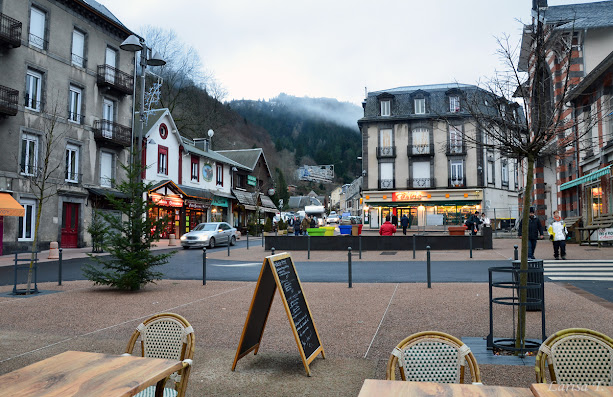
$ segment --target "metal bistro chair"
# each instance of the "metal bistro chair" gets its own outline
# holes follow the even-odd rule
[[[560,384],[591,385],[609,386],[613,385],[613,339],[596,331],[582,328],[570,328],[559,331],[552,335],[543,342],[536,357],[536,382],[541,383],[547,383],[546,370],[548,368],[551,382]]]
[[[395,381],[395,369],[398,364],[401,380],[412,381],[446,383],[464,383],[464,370],[467,363],[470,371],[472,383],[480,385],[481,381],[479,369],[476,361],[469,347],[456,338],[446,333],[434,331],[426,331],[411,335],[399,343],[392,352],[387,366],[386,379]]]
[[[170,378],[174,383],[174,388],[165,387],[163,397],[183,397],[186,391],[188,379],[192,365],[192,360],[195,346],[193,328],[186,319],[179,315],[171,313],[162,313],[147,319],[136,328],[127,346],[125,354],[132,355],[136,342],[140,337],[141,343],[140,356],[146,357],[181,360],[185,363],[184,368],[172,374]],[[155,393],[155,385],[137,394],[138,397],[153,397]]]

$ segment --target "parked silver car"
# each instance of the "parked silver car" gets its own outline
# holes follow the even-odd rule
[[[209,222],[207,223],[201,223],[198,225],[191,231],[181,236],[181,246],[185,249],[192,247],[201,247],[208,246],[210,249],[221,243],[226,243],[234,246],[236,242],[236,233],[237,229],[232,227],[227,222]]]
[[[335,211],[331,211],[327,218],[327,223],[329,224],[334,223],[339,224],[340,222],[339,216],[338,215]]]

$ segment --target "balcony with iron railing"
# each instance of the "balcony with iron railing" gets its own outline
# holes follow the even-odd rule
[[[466,148],[464,144],[462,143],[450,143],[447,145],[446,154],[449,155],[465,155],[466,153]]]
[[[104,64],[106,65],[98,65],[97,74],[97,84],[101,87],[106,87],[124,95],[132,95],[134,84],[134,77],[111,66]]]
[[[37,100],[38,97],[30,97],[30,95],[29,94],[25,94],[24,99],[24,107],[31,110],[39,112],[43,110],[44,104],[45,103],[41,100]]]
[[[378,185],[379,190],[395,189],[395,180],[393,179],[380,179]]]
[[[425,144],[416,144],[408,145],[407,148],[407,152],[409,156],[433,156],[434,154],[434,145],[427,143]]]
[[[19,91],[0,85],[0,114],[4,115],[13,116],[17,115],[18,109],[18,101]]]
[[[87,59],[79,55],[72,53],[71,56],[71,60],[72,64],[79,67],[86,68],[87,64]]]
[[[459,179],[449,178],[448,182],[450,188],[464,188],[465,186],[465,181],[462,177],[462,179]]]
[[[131,145],[131,131],[130,127],[125,126],[103,119],[101,120],[95,120],[93,128],[94,134],[94,138],[98,143],[113,146],[118,146],[127,147]]]
[[[38,48],[43,50],[47,50],[48,48],[48,41],[43,38],[42,38],[31,33],[30,33],[28,37],[30,46]]]
[[[68,120],[73,123],[80,124],[84,124],[85,120],[85,116],[81,114],[78,112],[70,112],[69,110],[68,115]]]
[[[376,148],[377,158],[395,158],[396,156],[396,147],[394,146],[386,146],[382,147],[378,147]]]
[[[411,178],[407,179],[407,188],[412,189],[424,189],[433,188],[436,186],[435,183],[435,179],[433,178]]]
[[[80,173],[73,172],[66,170],[65,173],[64,178],[66,183],[74,184],[78,184],[82,183],[82,174]]]
[[[21,42],[22,22],[12,18],[0,13],[0,44],[9,48],[16,48],[21,46]]]

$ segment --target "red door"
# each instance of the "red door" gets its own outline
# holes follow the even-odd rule
[[[63,206],[62,231],[61,236],[61,248],[77,248],[78,236],[78,219],[79,205],[74,203],[64,203]]]

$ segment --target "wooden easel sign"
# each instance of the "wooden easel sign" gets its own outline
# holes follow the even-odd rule
[[[232,367],[232,371],[234,371],[238,360],[252,351],[257,355],[276,289],[278,288],[307,374],[311,376],[309,365],[320,353],[325,358],[324,350],[305,297],[291,255],[287,253],[283,253],[266,257],[263,264],[248,313]]]

